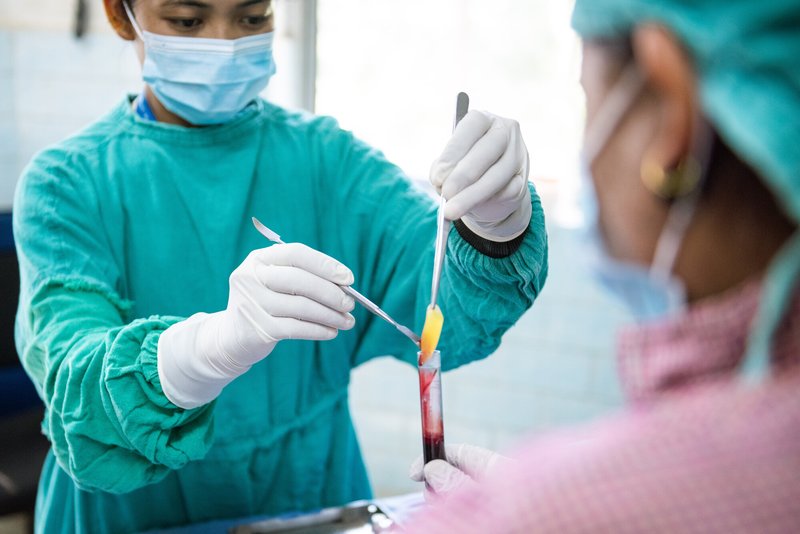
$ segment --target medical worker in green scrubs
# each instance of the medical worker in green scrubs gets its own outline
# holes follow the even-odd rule
[[[141,58],[145,89],[78,134],[38,154],[25,171],[16,194],[14,224],[23,279],[16,340],[24,364],[47,406],[42,428],[53,444],[41,477],[36,515],[37,532],[128,532],[229,518],[320,508],[370,496],[370,488],[348,409],[347,391],[351,369],[373,357],[390,354],[412,363],[417,348],[394,329],[355,304],[338,286],[353,285],[402,322],[420,331],[429,294],[436,205],[378,152],[339,128],[334,120],[286,111],[257,98],[272,73],[272,10],[269,1],[104,0],[109,19],[121,37],[133,41]],[[547,247],[541,204],[527,180],[528,156],[516,122],[474,111],[464,119],[430,172],[433,184],[449,199],[447,216],[455,221],[439,298],[447,319],[441,347],[444,367],[452,368],[491,354],[503,334],[532,303],[545,281]],[[249,222],[255,215],[293,244],[270,246]]]

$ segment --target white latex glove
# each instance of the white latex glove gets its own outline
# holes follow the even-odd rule
[[[354,280],[352,272],[336,260],[301,244],[284,244],[253,251],[230,276],[228,308],[218,313],[199,313],[168,328],[160,337],[158,347],[158,372],[163,390],[168,399],[179,407],[190,409],[206,404],[216,398],[224,387],[270,353],[278,341],[287,339],[328,340],[335,338],[340,330],[349,330],[356,322],[350,312],[354,307],[354,300],[343,292],[340,285],[351,285]]]
[[[490,471],[511,461],[509,458],[492,451],[477,446],[466,444],[455,444],[444,447],[447,461],[435,460],[423,465],[423,456],[418,457],[411,466],[409,475],[412,480],[426,482],[425,496],[427,500],[445,498],[454,491],[476,486]]]
[[[445,217],[450,220],[460,219],[471,231],[485,239],[497,242],[507,242],[521,235],[528,227],[532,213],[530,193],[528,187],[529,156],[517,122],[480,111],[470,111],[460,122],[444,151],[431,167],[430,182],[447,201]]]

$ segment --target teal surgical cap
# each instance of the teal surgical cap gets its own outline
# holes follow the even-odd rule
[[[704,114],[733,151],[759,174],[793,220],[800,223],[800,0],[576,0],[572,22],[575,29],[584,39],[613,38],[630,34],[635,26],[650,23],[662,25],[678,37],[693,60]],[[745,370],[751,376],[763,376],[768,366],[769,345],[773,333],[784,316],[800,273],[800,234],[796,234],[774,260],[768,271],[758,319],[750,338]]]

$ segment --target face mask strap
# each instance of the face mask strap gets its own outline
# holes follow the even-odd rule
[[[636,98],[644,87],[644,79],[638,68],[634,65],[628,65],[598,111],[592,126],[585,135],[583,154],[586,164],[590,166],[606,146],[611,136],[625,115],[632,106]]]
[[[695,213],[699,195],[693,194],[676,202],[669,211],[664,227],[658,239],[650,272],[652,277],[663,281],[671,278],[673,269],[683,240]]]
[[[145,41],[142,29],[140,27],[137,22],[130,6],[128,0],[123,0],[122,4],[131,23],[134,30],[137,35],[143,42]]]
[[[650,271],[651,275],[655,278],[664,281],[670,279],[684,238],[689,226],[693,220],[706,178],[713,136],[708,125],[701,121],[695,128],[696,133],[693,152],[696,156],[690,156],[699,167],[697,184],[690,192],[674,201],[670,209],[663,229],[659,237]]]
[[[591,167],[594,161],[605,148],[610,138],[617,127],[631,107],[644,86],[644,79],[636,65],[630,64],[624,68],[619,78],[598,110],[591,128],[587,129],[581,154],[581,165],[587,177],[587,182],[581,185],[584,195],[595,195],[594,186],[591,179]],[[584,213],[584,224],[587,220],[586,217],[597,218],[596,207],[592,214]],[[592,192],[586,190],[587,186]]]

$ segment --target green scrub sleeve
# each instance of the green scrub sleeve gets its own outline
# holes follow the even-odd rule
[[[324,219],[336,221],[339,243],[333,250],[343,250],[342,258],[356,275],[354,287],[371,298],[401,323],[421,332],[430,298],[436,224],[436,204],[430,196],[405,178],[401,170],[387,161],[381,153],[356,139],[348,132],[332,127],[325,146],[327,153],[339,162],[335,176],[326,178],[322,184],[330,201],[322,207],[322,211],[334,211]],[[506,257],[494,258],[480,252],[466,241],[454,228],[451,232],[438,301],[446,319],[440,345],[443,368],[450,369],[489,355],[498,347],[502,336],[532,304],[542,289],[547,275],[547,240],[542,206],[535,189],[530,185],[533,209],[531,222],[516,250]],[[416,362],[416,346],[382,320],[357,310],[358,340],[353,363],[357,365],[377,356],[392,355],[410,363]]]
[[[209,406],[186,412],[171,404],[162,393],[156,363],[158,336],[179,318],[155,317],[133,320],[128,316],[129,306],[115,289],[119,283],[119,268],[108,250],[99,214],[100,207],[86,176],[81,176],[80,165],[64,153],[46,153],[36,158],[26,171],[16,193],[14,223],[21,275],[21,296],[16,328],[17,348],[27,372],[32,378],[46,406],[43,430],[51,442],[55,459],[82,489],[124,493],[158,481],[190,461],[204,456],[212,441],[212,412]]]

